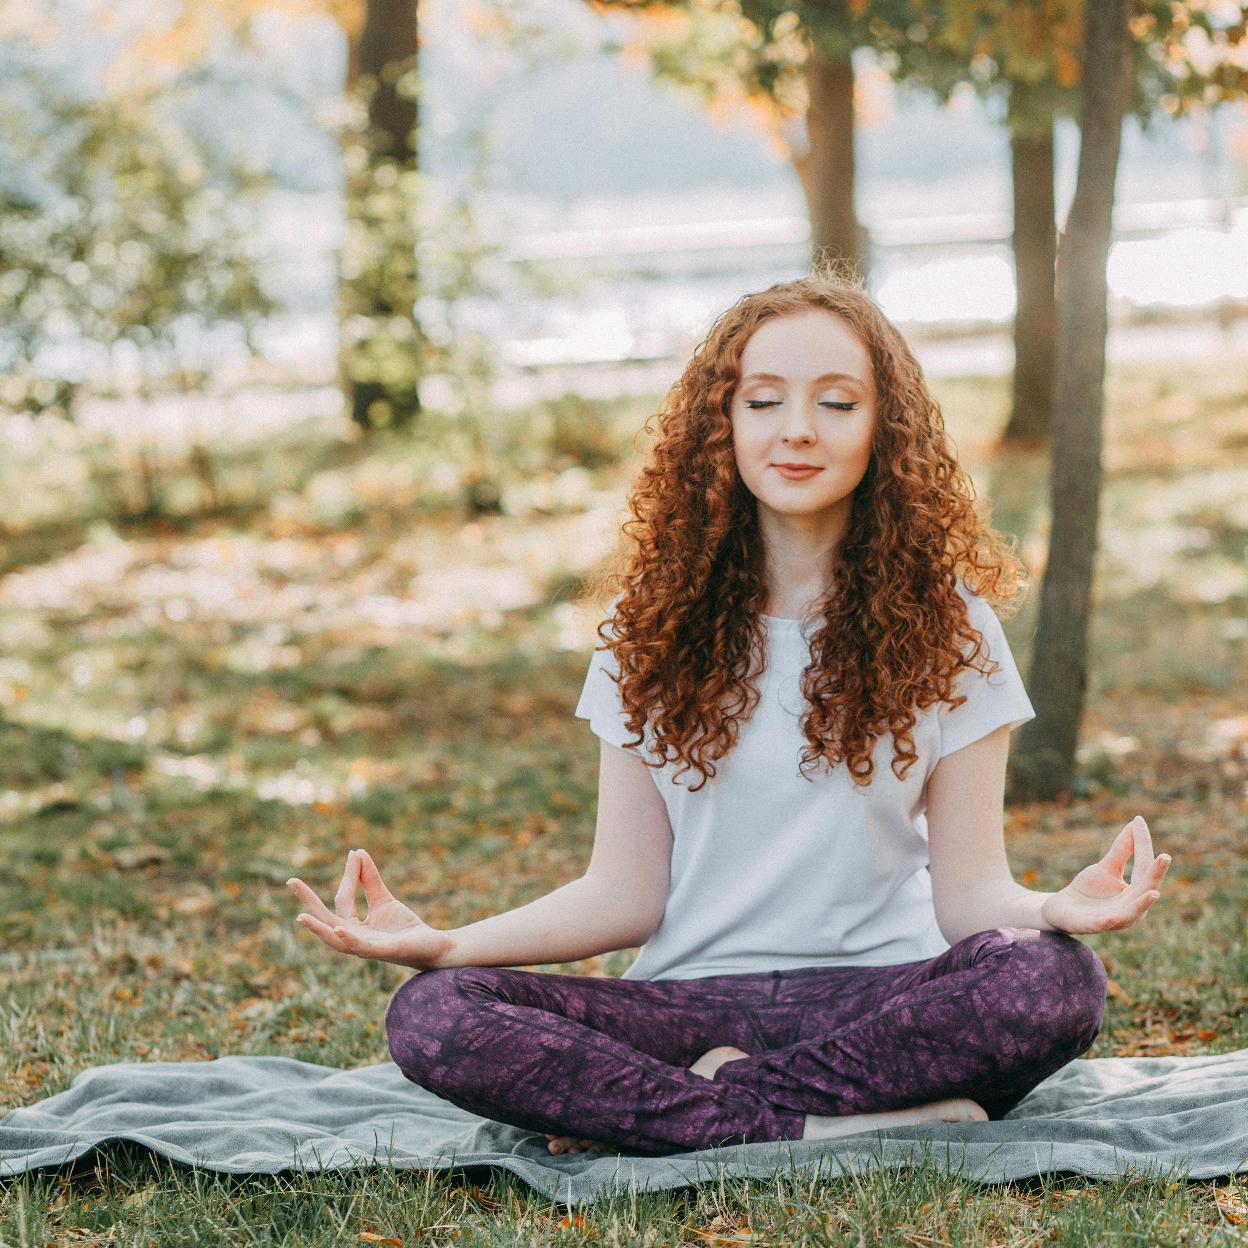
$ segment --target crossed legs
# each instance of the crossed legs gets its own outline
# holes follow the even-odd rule
[[[1089,1048],[1100,1029],[1106,986],[1105,969],[1091,948],[1066,933],[998,927],[974,934],[932,959],[882,966],[822,967],[677,980],[633,981],[485,967],[446,968],[417,974],[394,991],[384,1018],[391,1055],[407,1078],[471,1112],[530,1130],[600,1140],[632,1153],[655,1154],[807,1135],[807,1119],[863,1114],[968,1097],[999,1118],[1043,1079]],[[689,1069],[708,1049],[729,1045],[751,1055],[721,1064],[710,1079]]]

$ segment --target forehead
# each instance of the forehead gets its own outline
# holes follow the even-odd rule
[[[842,372],[859,378],[869,387],[872,381],[872,370],[866,346],[856,332],[838,315],[822,309],[810,309],[798,313],[770,318],[759,326],[745,344],[741,360],[741,376],[757,371],[777,374],[795,382],[809,381],[828,372]]]

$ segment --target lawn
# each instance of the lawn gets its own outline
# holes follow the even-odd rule
[[[358,441],[326,414],[257,432],[250,423],[205,443],[116,441],[82,430],[8,432],[0,491],[11,503],[0,544],[0,1112],[59,1092],[86,1066],[125,1060],[204,1060],[227,1054],[277,1054],[344,1067],[388,1060],[381,1009],[406,969],[337,956],[296,925],[291,873],[332,894],[349,847],[367,846],[392,889],[435,926],[458,925],[525,903],[581,873],[588,860],[595,815],[597,740],[572,714],[598,621],[576,605],[578,581],[618,527],[645,402],[530,414],[495,439],[505,510],[468,520],[449,507],[467,471],[439,439]],[[1248,638],[1248,366],[1132,368],[1112,374],[1089,698],[1073,800],[1006,809],[1007,840],[1016,879],[1040,889],[1058,889],[1138,812],[1149,821],[1156,851],[1175,856],[1160,901],[1134,929],[1086,937],[1111,972],[1105,1024],[1088,1057],[1216,1053],[1248,1046],[1248,710],[1243,699]],[[502,1175],[483,1185],[419,1172],[360,1171],[277,1179],[197,1174],[121,1147],[74,1175],[39,1172],[0,1182],[0,1241],[7,1245],[114,1244],[819,1244],[1242,1243],[1248,1238],[1248,1177],[1213,1183],[1142,1177],[1107,1183],[1052,1177],[985,1188],[929,1168],[835,1180],[782,1176],[604,1202],[571,1212]],[[962,460],[1038,579],[1007,633],[1026,679],[1046,542],[1047,478],[1042,458],[990,455],[1007,399],[1002,379],[964,379],[935,385]],[[545,970],[618,975],[631,950]]]

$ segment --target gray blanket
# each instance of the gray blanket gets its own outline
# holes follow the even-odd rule
[[[899,1127],[826,1141],[756,1143],[653,1157],[612,1153],[550,1156],[543,1136],[468,1113],[406,1080],[392,1062],[344,1070],[277,1056],[229,1056],[203,1062],[116,1063],[83,1070],[62,1093],[10,1112],[0,1121],[0,1177],[72,1161],[105,1141],[130,1140],[178,1162],[235,1174],[346,1168],[377,1164],[450,1170],[484,1166],[508,1170],[545,1195],[573,1206],[609,1192],[677,1188],[724,1175],[765,1178],[781,1170],[827,1177],[929,1161],[981,1184],[1063,1170],[1096,1177],[1173,1173],[1193,1179],[1236,1174],[1248,1168],[1248,1048],[1218,1055],[1076,1059],[1045,1080],[1003,1119],[987,1122]]]

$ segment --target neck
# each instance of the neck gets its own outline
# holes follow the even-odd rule
[[[812,604],[829,592],[840,546],[849,526],[852,500],[846,497],[838,506],[817,514],[785,514],[760,505],[758,512],[758,526],[764,554],[764,581],[767,603],[766,614],[801,618],[807,614]]]

